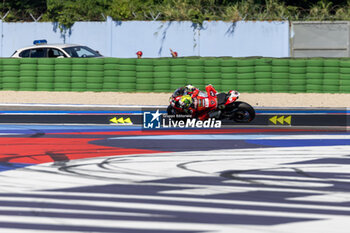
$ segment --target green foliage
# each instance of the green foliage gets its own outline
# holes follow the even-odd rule
[[[329,2],[325,0],[321,0],[323,1],[320,1],[311,7],[310,12],[310,18],[314,19],[315,20],[321,20],[330,19],[332,16],[331,9],[332,11],[332,2]]]
[[[102,14],[108,6],[107,0],[47,0],[47,10],[43,17],[43,21],[55,21],[60,23],[61,31],[65,28],[69,28],[73,26],[74,22],[79,21],[99,21],[104,20]]]
[[[155,4],[155,1],[151,0],[113,0],[109,2],[108,9],[106,10],[106,14],[110,16],[115,20],[149,20],[152,14],[153,15],[158,12],[158,5]]]
[[[30,0],[3,0],[0,4],[1,17],[2,16],[3,16],[8,12],[9,12],[6,18],[7,21],[25,21],[29,20],[31,21],[33,20],[30,15],[30,13],[35,17],[39,17],[41,13],[46,11],[46,0],[34,0],[36,1]]]
[[[76,21],[104,21],[106,16],[110,16],[115,20],[157,20],[180,21],[190,21],[199,24],[206,20],[221,20],[228,21],[251,20],[350,20],[350,0],[301,0],[297,1],[293,0],[34,0],[4,0],[0,4],[0,10],[2,16],[9,12],[4,21],[33,21],[30,14],[37,18],[42,15],[41,21],[54,21],[59,23],[61,30],[64,30],[73,26]]]
[[[122,0],[113,0],[107,12],[108,12],[108,14],[116,20],[128,20],[132,19],[133,15],[133,10],[135,10],[134,1]]]

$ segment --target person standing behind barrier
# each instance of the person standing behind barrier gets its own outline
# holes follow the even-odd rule
[[[170,51],[173,58],[174,58],[178,57],[178,53],[175,51],[173,51],[170,47]]]
[[[142,51],[138,51],[137,54],[136,52],[137,58],[141,58],[143,54]]]

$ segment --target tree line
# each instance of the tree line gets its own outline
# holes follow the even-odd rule
[[[240,0],[4,0],[0,1],[1,17],[5,21],[9,22],[26,21],[48,21],[59,22],[60,25],[67,28],[71,27],[76,21],[102,21],[106,20],[106,16],[110,16],[115,20],[146,20],[191,21],[195,23],[201,23],[205,20],[221,20],[228,21],[251,20],[350,20],[350,0]]]

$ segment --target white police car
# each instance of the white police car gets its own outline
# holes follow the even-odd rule
[[[78,58],[95,57],[103,57],[99,52],[92,49],[86,46],[77,45],[73,44],[47,44],[47,40],[36,40],[33,42],[34,46],[22,48],[15,51],[11,57],[18,58],[27,58],[31,57],[40,58],[55,58],[74,57]]]

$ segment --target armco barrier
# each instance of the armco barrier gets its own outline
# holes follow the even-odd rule
[[[131,59],[111,58],[28,58],[18,59],[12,58],[0,59],[0,90],[38,91],[78,91],[145,92],[171,92],[182,85],[191,84],[202,89],[208,84],[214,85],[217,90],[224,91],[235,89],[241,92],[294,93],[302,92],[319,93],[350,93],[350,60],[346,59],[320,58],[307,59],[269,58],[207,58],[190,57],[186,58]]]

